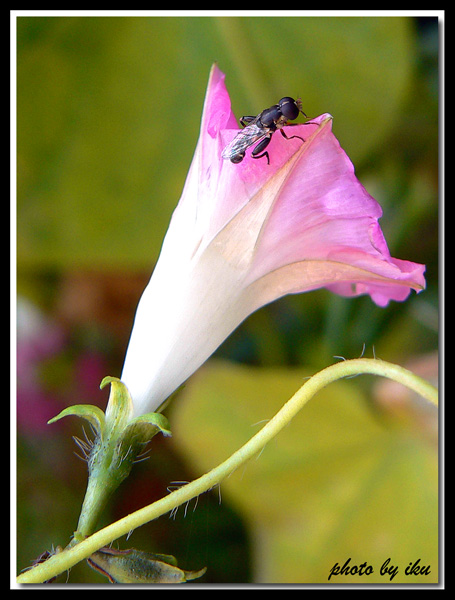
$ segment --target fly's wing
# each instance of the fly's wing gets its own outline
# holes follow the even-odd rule
[[[252,123],[237,133],[235,138],[222,150],[222,159],[231,159],[236,156],[245,152],[247,148],[266,136],[266,132],[254,123]]]

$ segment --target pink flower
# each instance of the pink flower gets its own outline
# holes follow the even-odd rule
[[[199,140],[180,201],[172,217],[155,270],[139,304],[121,378],[133,397],[136,415],[155,409],[193,373],[246,317],[259,308],[286,294],[302,292],[324,287],[344,296],[370,295],[376,304],[385,307],[390,300],[404,301],[412,290],[421,291],[425,286],[423,265],[392,258],[378,223],[383,211],[356,178],[353,166],[331,131],[332,116],[324,114],[304,124],[287,128],[288,135],[302,136],[288,141],[275,132],[268,147],[270,166],[265,158],[253,159],[249,148],[242,163],[234,164],[221,157],[222,149],[239,133],[222,73],[216,65],[212,68],[205,101]]]

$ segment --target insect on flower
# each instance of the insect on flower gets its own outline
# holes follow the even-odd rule
[[[287,125],[289,120],[293,120],[297,118],[299,112],[306,116],[302,109],[302,104],[300,98],[296,100],[290,97],[284,97],[276,105],[264,110],[255,117],[251,116],[244,116],[240,119],[240,123],[246,129],[241,130],[237,135],[224,149],[222,153],[222,158],[231,160],[232,163],[240,163],[245,156],[246,149],[258,142],[252,153],[252,157],[256,159],[266,156],[268,164],[270,164],[269,155],[265,150],[271,140],[273,133],[278,130],[288,140],[298,138],[305,141],[302,137],[296,135],[288,137],[282,128]]]

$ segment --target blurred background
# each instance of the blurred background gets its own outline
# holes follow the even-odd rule
[[[45,550],[67,544],[75,528],[86,485],[86,464],[75,456],[74,436],[83,437],[81,421],[70,417],[48,427],[47,420],[72,403],[90,403],[105,408],[109,390],[98,390],[103,376],[120,374],[137,303],[154,267],[172,211],[179,199],[198,137],[202,107],[210,68],[216,60],[224,73],[235,115],[256,114],[285,95],[301,96],[305,113],[310,117],[329,111],[334,117],[333,131],[356,167],[357,177],[383,207],[382,227],[392,256],[426,264],[427,290],[381,310],[367,297],[345,299],[323,290],[283,299],[257,312],[238,328],[165,410],[174,434],[172,440],[154,438],[150,460],[137,464],[108,507],[100,527],[163,496],[173,481],[190,481],[223,460],[246,441],[301,385],[305,377],[343,357],[374,356],[407,366],[436,383],[438,338],[438,81],[439,24],[436,17],[157,17],[23,16],[17,18],[17,565],[21,570]],[[343,583],[384,581],[378,570],[387,557],[401,569],[393,583],[437,582],[437,412],[402,389],[367,376],[334,384],[310,403],[287,429],[257,458],[215,490],[176,512],[145,525],[117,545],[176,556],[182,569],[209,568],[199,583],[326,583],[330,568],[351,558],[351,565],[367,562],[375,568],[368,581],[344,576]],[[70,571],[69,583],[107,581],[82,563]],[[405,576],[404,568],[417,560],[431,567],[429,576]]]

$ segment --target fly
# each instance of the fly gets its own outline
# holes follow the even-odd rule
[[[305,113],[303,112],[300,97],[296,100],[290,97],[284,97],[276,105],[264,110],[257,117],[249,116],[245,116],[240,119],[240,124],[244,127],[228,145],[224,149],[222,153],[222,158],[231,160],[232,163],[240,163],[245,156],[246,149],[257,143],[251,154],[254,159],[258,159],[263,157],[267,157],[267,163],[270,164],[269,155],[266,149],[271,140],[273,133],[278,130],[288,140],[296,138],[305,141],[302,137],[296,135],[289,137],[285,134],[283,127],[287,125],[289,120],[295,120],[300,112],[306,117]]]

